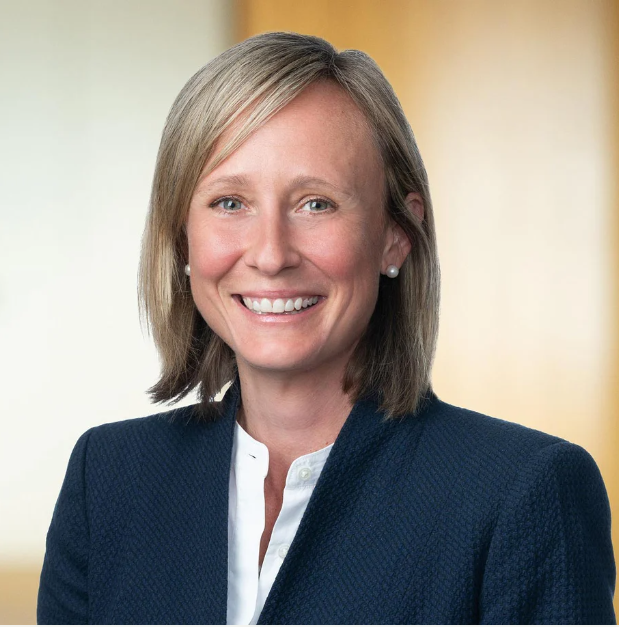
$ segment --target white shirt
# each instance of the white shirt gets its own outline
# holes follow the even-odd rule
[[[235,427],[229,491],[227,624],[256,624],[269,592],[293,540],[314,488],[333,445],[296,459],[292,464],[287,475],[281,511],[275,523],[262,566],[259,571],[259,547],[265,524],[264,481],[268,473],[269,455],[267,447],[253,438],[236,423]]]

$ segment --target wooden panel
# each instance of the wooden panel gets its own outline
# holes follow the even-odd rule
[[[260,32],[283,30],[294,31],[323,37],[340,49],[354,48],[363,50],[373,57],[391,82],[398,87],[398,94],[409,106],[409,111],[415,112],[416,100],[409,89],[411,75],[415,75],[427,66],[423,61],[424,40],[427,32],[425,24],[430,15],[426,3],[403,0],[385,0],[379,3],[374,0],[358,0],[354,2],[326,0],[316,0],[312,2],[287,2],[283,0],[237,0],[237,39],[241,40]]]

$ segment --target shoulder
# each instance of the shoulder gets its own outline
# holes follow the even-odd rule
[[[476,411],[456,406],[435,398],[424,415],[423,438],[427,441],[440,441],[446,450],[459,451],[473,459],[490,461],[495,460],[507,464],[513,463],[519,465],[523,456],[528,456],[553,445],[562,444],[581,449],[557,436],[502,419],[486,415]]]
[[[91,428],[80,437],[71,456],[65,481],[84,493],[90,517],[102,531],[123,523],[136,503],[156,502],[160,493],[189,498],[187,486],[200,482],[203,486],[223,479],[232,449],[233,423],[227,414],[211,422],[197,419],[195,405],[138,418],[113,422]]]
[[[556,489],[580,488],[595,485],[600,502],[606,499],[602,479],[595,461],[585,449],[562,438],[514,423],[446,403],[434,397],[423,412],[417,418],[422,422],[417,451],[424,464],[437,476],[456,477],[455,482],[477,500],[504,501],[507,493],[516,500],[520,492],[529,492],[540,482],[553,483]],[[445,482],[454,485],[452,480]]]
[[[103,446],[107,448],[124,447],[139,447],[151,444],[161,439],[168,441],[180,438],[191,432],[208,428],[208,423],[200,423],[198,419],[198,410],[196,405],[190,405],[141,417],[121,420],[102,424],[91,428],[82,435],[80,439],[88,442],[89,448],[93,447],[97,448]]]
[[[610,505],[602,477],[595,461],[585,448],[555,436],[436,400],[427,415],[419,447],[430,468],[433,485],[444,485],[442,516],[436,522],[446,536],[451,534],[459,547],[467,546],[466,538],[474,538],[470,545],[483,556],[480,604],[481,622],[493,624],[597,624],[614,623],[612,599],[616,573],[612,550]]]
[[[160,412],[145,416],[108,422],[94,427],[89,430],[91,437],[113,440],[135,435],[156,437],[160,433],[170,433],[176,431],[182,431],[195,426],[199,421],[199,410],[197,405],[190,405]]]
[[[165,460],[199,455],[208,446],[225,446],[229,435],[228,421],[226,415],[219,419],[209,421],[202,419],[199,406],[191,405],[153,414],[148,416],[112,422],[93,427],[82,435],[75,446],[72,457],[81,459],[86,475],[96,481],[100,474],[121,476],[128,472],[130,474],[147,466],[155,467],[159,464],[165,464]]]

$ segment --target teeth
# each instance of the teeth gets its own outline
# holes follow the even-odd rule
[[[272,301],[266,298],[259,299],[253,299],[249,297],[242,297],[243,302],[247,308],[258,313],[279,313],[299,311],[317,303],[319,299],[318,295],[313,297],[299,297],[295,300],[291,299],[285,300],[280,298]]]

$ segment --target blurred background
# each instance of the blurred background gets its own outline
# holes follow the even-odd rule
[[[0,437],[0,623],[33,623],[46,534],[71,451],[78,437],[92,425],[155,413],[144,392],[156,379],[159,364],[151,342],[140,330],[136,300],[137,263],[157,149],[166,114],[185,81],[210,59],[237,41],[264,31],[289,30],[322,36],[339,48],[362,48],[378,62],[400,97],[425,160],[434,201],[443,278],[441,326],[433,381],[442,400],[562,436],[585,447],[596,459],[608,488],[615,519],[619,521],[619,340],[619,218],[619,0],[237,0],[0,0],[0,370],[2,419]]]

